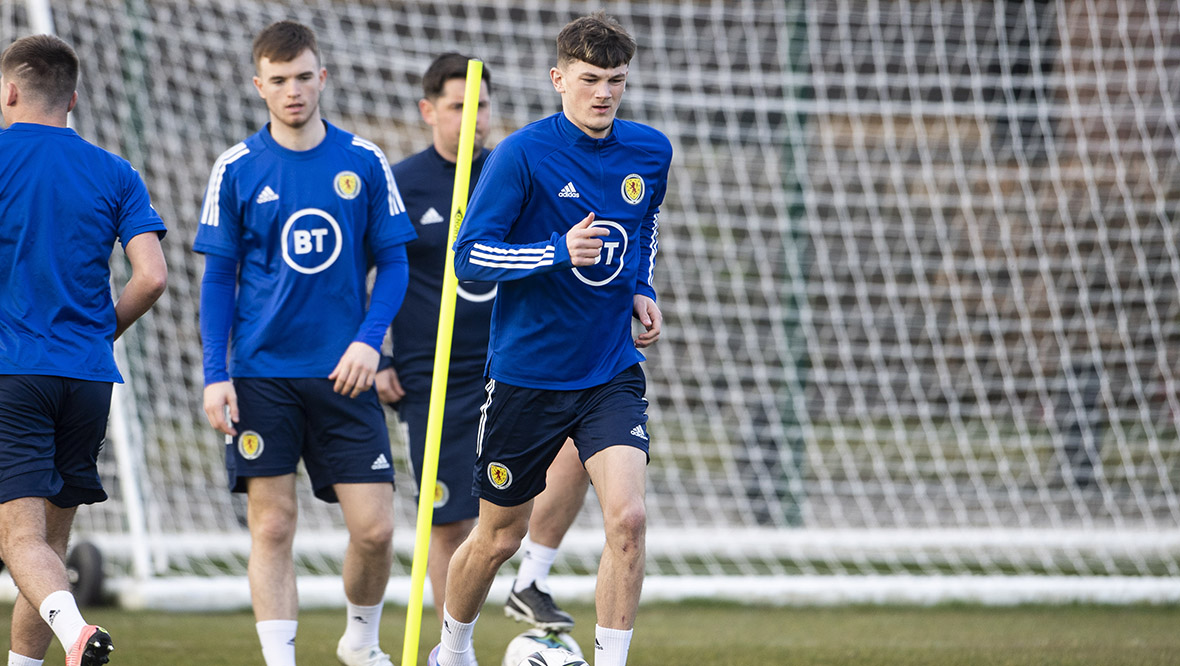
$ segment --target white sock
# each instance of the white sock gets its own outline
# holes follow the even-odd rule
[[[469,657],[465,654],[473,651],[473,633],[475,624],[478,619],[478,613],[475,619],[468,623],[459,622],[452,617],[444,604],[443,615],[444,615],[438,659],[438,666],[463,666],[468,663]]]
[[[58,590],[48,595],[39,607],[39,614],[50,627],[63,646],[67,654],[77,640],[83,630],[87,625],[78,608],[74,596],[67,590]]]
[[[594,662],[595,666],[625,666],[632,636],[634,630],[621,630],[606,628],[596,625],[595,630],[595,653]]]
[[[9,651],[7,666],[42,666],[44,659],[35,659]]]
[[[547,577],[552,566],[556,559],[558,550],[529,541],[525,547],[523,560],[517,573],[513,588],[517,592],[522,591],[535,582],[542,591],[548,591]]]
[[[347,602],[347,622],[344,637],[346,646],[351,650],[358,650],[379,644],[379,626],[383,608],[383,604],[371,606],[360,606]]]
[[[295,640],[298,622],[294,620],[269,620],[256,623],[256,630],[258,634],[266,666],[295,666]]]

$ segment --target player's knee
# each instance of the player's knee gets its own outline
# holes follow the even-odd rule
[[[264,511],[252,513],[249,522],[249,527],[252,539],[257,542],[272,546],[283,546],[291,543],[294,537],[296,525],[296,518],[293,514],[280,510]]]
[[[392,547],[392,541],[394,528],[392,521],[378,521],[350,533],[350,539],[354,545],[366,552],[377,553],[384,552]]]
[[[608,543],[614,547],[626,549],[642,543],[645,537],[646,529],[646,510],[642,501],[628,503],[611,512],[606,525]]]
[[[519,549],[522,542],[522,538],[510,538],[503,536],[494,541],[491,554],[492,558],[502,564],[512,557]]]
[[[488,559],[502,564],[514,555],[519,549],[527,530],[527,521],[522,525],[512,524],[496,529],[485,530],[483,537],[479,542],[482,546]]]

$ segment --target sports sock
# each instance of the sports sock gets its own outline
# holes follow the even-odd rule
[[[266,666],[295,666],[295,640],[298,622],[294,620],[269,620],[256,623],[256,630],[258,634]]]
[[[44,661],[43,659],[35,659],[9,651],[8,656],[7,666],[42,666]]]
[[[556,559],[558,550],[529,541],[525,548],[524,557],[517,574],[513,587],[514,591],[519,592],[529,587],[533,582],[537,582],[538,588],[544,591],[548,591],[547,577],[552,566]]]
[[[347,602],[347,618],[346,629],[344,634],[345,644],[350,650],[357,650],[378,644],[379,640],[379,628],[383,607],[382,603],[372,606],[362,606]]]
[[[468,663],[469,655],[467,654],[473,650],[472,638],[475,624],[478,619],[478,614],[475,619],[468,623],[459,622],[450,615],[444,604],[443,615],[444,615],[438,659],[439,666],[463,666]]]
[[[63,646],[67,653],[77,640],[82,631],[87,625],[78,608],[74,596],[67,590],[58,590],[48,595],[43,601],[39,608],[39,614],[50,627]]]
[[[595,630],[595,649],[594,666],[625,666],[633,630],[621,630],[606,628],[596,625]]]

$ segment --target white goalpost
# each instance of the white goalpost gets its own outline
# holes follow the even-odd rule
[[[79,512],[78,533],[103,551],[110,591],[127,607],[186,608],[246,607],[244,501],[226,491],[222,440],[203,419],[198,306],[202,259],[191,251],[208,170],[219,153],[259,128],[266,116],[249,83],[251,37],[273,19],[295,18],[316,28],[329,72],[324,117],[381,145],[393,161],[411,155],[430,141],[418,117],[419,76],[436,54],[453,49],[483,60],[493,79],[494,141],[559,107],[547,78],[556,32],[568,19],[604,7],[640,41],[619,115],[664,130],[675,150],[655,276],[666,325],[645,366],[652,423],[646,600],[702,597],[778,603],[931,602],[1180,602],[1180,252],[1176,245],[1180,204],[1180,6],[1166,1],[698,0],[352,2],[0,0],[0,33],[5,41],[49,26],[78,49],[84,69],[74,125],[83,136],[126,157],[140,170],[168,227],[169,292],[119,347],[128,383],[119,394],[101,470],[112,500]],[[338,576],[345,532],[337,510],[310,497],[301,495],[296,557],[305,604],[342,605]],[[554,567],[557,598],[590,598],[602,539],[597,504],[590,496]],[[398,514],[391,602],[406,600],[413,542],[412,483],[395,427]],[[126,269],[116,252],[117,282]]]

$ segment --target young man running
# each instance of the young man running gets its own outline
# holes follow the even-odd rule
[[[420,478],[423,461],[448,229],[469,58],[456,52],[438,56],[424,72],[419,110],[432,135],[432,145],[392,167],[418,238],[407,245],[410,281],[405,300],[392,326],[393,353],[388,366],[377,373],[376,385],[382,400],[395,406],[416,476]],[[480,505],[471,491],[472,470],[475,465],[480,408],[485,399],[483,375],[496,283],[465,281],[458,286],[428,564],[435,609],[441,622],[447,569],[454,552],[475,524]],[[556,605],[545,582],[561,541],[582,507],[589,481],[572,445],[568,443],[551,466],[546,491],[540,496],[529,527],[529,544],[504,610],[508,615],[552,631],[569,631],[575,619]],[[491,73],[483,67],[470,180],[473,189],[491,150],[485,148],[491,116]]]
[[[499,281],[487,366],[489,379],[476,473],[481,498],[479,522],[453,557],[448,577],[441,644],[432,653],[430,662],[448,666],[466,666],[475,662],[471,639],[474,624],[499,566],[516,551],[526,531],[533,500],[544,487],[546,470],[568,436],[572,438],[594,485],[603,513],[606,543],[599,565],[596,593],[595,663],[599,666],[622,666],[626,660],[644,573],[646,512],[644,506],[648,444],[645,386],[639,350],[658,339],[662,320],[652,285],[659,207],[664,197],[672,149],[664,134],[641,124],[615,119],[636,43],[616,21],[599,12],[568,23],[557,37],[557,66],[550,70],[551,83],[562,98],[562,112],[521,128],[500,144],[488,160],[456,242],[456,273],[460,279]],[[645,330],[632,340],[632,315]]]

